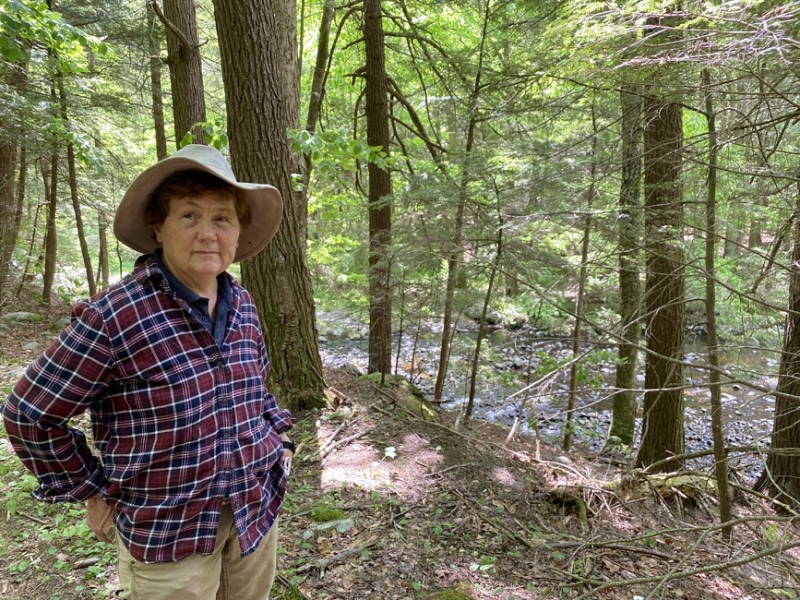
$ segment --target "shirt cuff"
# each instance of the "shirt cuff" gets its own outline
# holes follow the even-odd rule
[[[108,482],[101,464],[98,460],[94,469],[86,480],[73,487],[70,489],[66,489],[66,485],[50,484],[41,483],[32,493],[33,497],[38,500],[50,503],[69,502],[82,502],[99,493],[107,488]]]

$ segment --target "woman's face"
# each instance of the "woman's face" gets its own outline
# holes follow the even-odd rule
[[[238,244],[240,228],[233,200],[221,198],[217,193],[207,193],[198,197],[170,199],[168,206],[168,213],[164,223],[153,228],[158,242],[162,245],[164,261],[172,273],[189,288],[199,293],[215,282],[217,275],[225,271],[233,261]]]

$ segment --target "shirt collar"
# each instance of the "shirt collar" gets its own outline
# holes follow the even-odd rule
[[[163,249],[157,248],[152,255],[154,259],[167,281],[171,290],[188,304],[192,305],[199,301],[207,302],[208,299],[198,294],[183,284],[169,269],[163,261]],[[223,272],[217,276],[218,290],[217,307],[231,307],[233,298],[231,285],[227,273]]]

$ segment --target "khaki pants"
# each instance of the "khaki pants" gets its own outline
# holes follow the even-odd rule
[[[268,600],[276,570],[276,558],[278,527],[276,521],[255,552],[247,557],[241,558],[238,539],[230,505],[224,505],[222,509],[214,553],[208,557],[196,554],[176,562],[153,564],[143,563],[133,558],[117,536],[119,577],[122,591],[117,594],[119,598],[131,600]]]

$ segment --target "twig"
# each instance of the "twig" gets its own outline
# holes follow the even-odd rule
[[[36,523],[47,526],[51,525],[51,523],[38,518],[20,511],[17,511],[16,515],[17,514],[30,520]]]
[[[345,560],[351,556],[361,554],[363,551],[380,543],[380,538],[376,536],[363,543],[343,551],[337,554],[321,560],[314,564],[307,564],[302,566],[296,570],[297,574],[303,573],[317,567],[321,573],[332,564]]]
[[[328,447],[342,430],[349,425],[353,425],[359,422],[363,419],[363,414],[350,421],[344,420],[340,425],[328,439],[324,442],[320,448],[320,454],[326,451]]]
[[[472,462],[470,463],[465,463],[451,466],[440,470],[425,474],[424,477],[431,477],[441,475],[449,471],[460,468],[464,467],[473,466],[477,466],[477,463]]]
[[[326,447],[318,453],[320,459],[324,458],[337,448],[347,444],[352,441],[364,436],[369,432],[363,431],[350,436],[332,444]]]
[[[342,392],[335,388],[328,386],[328,391],[340,400],[344,402],[352,402],[350,398]]]
[[[292,590],[295,595],[305,600],[307,598],[297,587],[292,584],[290,580],[280,573],[276,572],[275,576],[278,581],[285,587]]]

